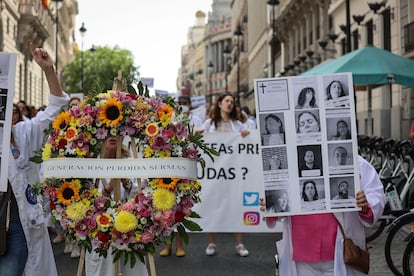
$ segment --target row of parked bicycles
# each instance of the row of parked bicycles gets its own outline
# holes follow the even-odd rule
[[[412,185],[414,181],[414,144],[409,140],[398,141],[390,138],[366,136],[360,135],[358,141],[359,154],[371,163],[377,170],[384,185],[384,190],[388,199],[383,214],[377,223],[373,226],[366,229],[366,241],[368,243],[376,239],[382,233],[386,230],[385,257],[388,266],[395,275],[412,275],[414,272],[414,185]]]

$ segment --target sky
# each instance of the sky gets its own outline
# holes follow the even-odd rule
[[[79,13],[76,17],[75,39],[79,46],[85,50],[90,49],[92,45],[113,47],[117,45],[122,49],[131,50],[135,60],[135,66],[139,67],[140,77],[154,78],[154,88],[171,92],[177,92],[176,83],[177,76],[181,63],[181,46],[187,44],[187,35],[189,28],[195,24],[196,20],[195,13],[200,10],[206,13],[206,21],[211,8],[212,0],[119,0],[115,1],[105,0],[78,0]],[[83,21],[87,30],[82,40],[79,30]]]

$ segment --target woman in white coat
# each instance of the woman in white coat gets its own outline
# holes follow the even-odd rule
[[[225,93],[220,95],[216,102],[212,113],[210,118],[205,121],[203,127],[202,131],[209,133],[221,133],[225,132],[232,133],[239,133],[243,137],[247,136],[250,133],[247,129],[246,125],[241,122],[237,119],[237,113],[234,102],[234,97],[229,93]],[[236,252],[239,256],[243,257],[247,257],[249,255],[249,251],[245,247],[242,242],[242,233],[234,233],[235,247]],[[205,251],[206,256],[211,256],[215,255],[216,251],[215,237],[215,233],[208,233],[209,243]]]
[[[57,271],[53,252],[47,228],[46,221],[41,203],[33,190],[33,184],[39,181],[39,165],[29,161],[35,150],[41,149],[45,130],[69,100],[69,96],[62,92],[52,61],[47,52],[40,48],[35,48],[31,42],[30,47],[33,58],[45,73],[50,88],[49,104],[45,111],[40,112],[30,120],[23,120],[15,124],[12,129],[11,146],[8,164],[8,178],[12,192],[11,217],[6,255],[0,257],[0,275],[17,275],[50,276],[57,275]],[[2,199],[6,198],[3,193]]]
[[[344,263],[343,256],[343,237],[336,221],[335,218],[340,222],[344,229],[346,237],[352,239],[354,243],[364,250],[366,248],[364,227],[373,225],[382,214],[386,202],[386,198],[383,191],[383,186],[374,168],[365,160],[359,156],[360,179],[361,189],[356,195],[357,206],[362,208],[361,211],[326,214],[295,216],[279,218],[283,223],[283,238],[278,244],[278,252],[280,260],[279,269],[280,275],[290,275],[294,276],[311,275],[328,275],[341,276],[364,275],[363,273]],[[302,250],[304,245],[307,250]],[[311,243],[320,244],[315,246]]]

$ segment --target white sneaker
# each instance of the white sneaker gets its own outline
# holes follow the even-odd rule
[[[73,258],[77,258],[80,257],[80,247],[76,244],[76,240],[74,244],[72,244],[72,249],[71,256],[69,257]]]
[[[215,255],[216,251],[216,245],[214,243],[210,243],[207,247],[205,251],[205,253],[207,256],[211,256]]]
[[[245,248],[243,244],[239,244],[235,247],[236,251],[236,255],[237,254],[242,257],[245,257],[249,255],[249,251]]]
[[[70,240],[68,238],[67,240],[66,238],[65,243],[64,253],[71,253],[72,249],[72,244]]]

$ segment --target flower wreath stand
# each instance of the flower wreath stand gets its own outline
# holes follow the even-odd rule
[[[140,259],[144,263],[144,256],[148,256],[151,275],[156,276],[154,257],[156,246],[169,241],[175,229],[188,240],[186,229],[192,231],[201,231],[200,227],[190,219],[199,217],[191,208],[200,201],[199,194],[202,185],[197,179],[197,163],[204,164],[200,151],[204,151],[211,157],[218,154],[205,144],[201,135],[189,127],[189,118],[178,106],[174,99],[149,97],[148,93],[143,94],[139,87],[139,95],[123,92],[117,87],[108,92],[86,97],[80,104],[60,113],[52,124],[48,134],[48,140],[32,161],[43,162],[44,180],[36,190],[50,199],[50,208],[54,219],[60,223],[67,238],[77,241],[82,247],[77,276],[82,275],[85,258],[85,250],[94,251],[104,258],[112,252],[115,265],[115,276],[119,275],[119,261],[122,256],[132,268]],[[116,159],[99,158],[103,142],[107,137],[118,137]],[[120,182],[123,178],[136,180],[138,191],[134,198],[121,201],[120,193],[121,189]],[[114,197],[110,198],[101,194],[94,179],[113,179]],[[132,158],[121,158],[121,146],[123,137],[129,137]]]

